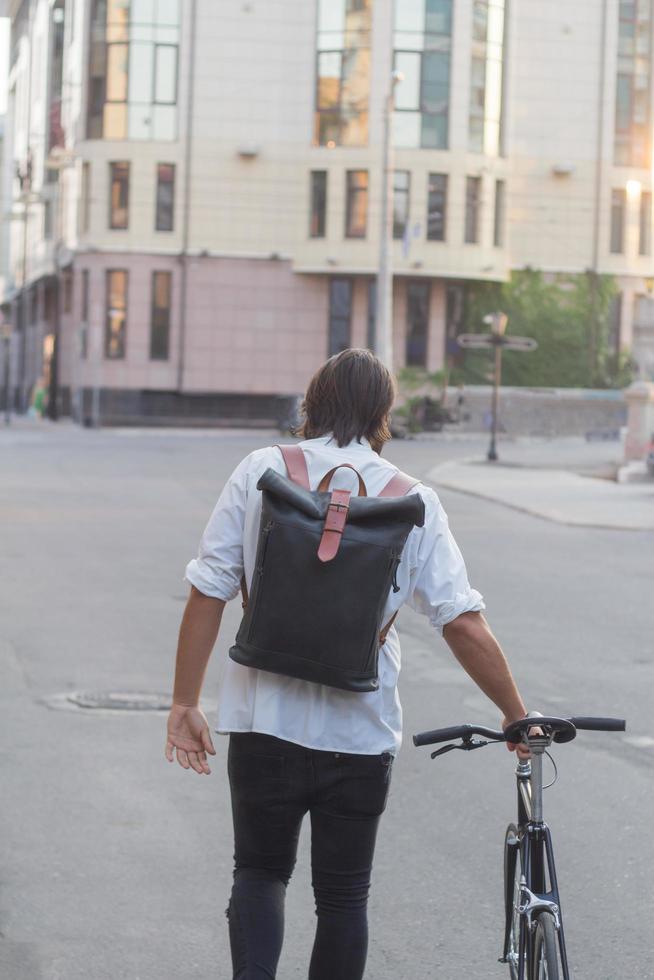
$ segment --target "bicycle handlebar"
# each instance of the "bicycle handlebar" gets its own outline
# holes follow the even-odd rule
[[[413,736],[414,745],[419,746],[447,741],[467,736],[478,735],[494,740],[499,741],[505,740],[505,735],[503,731],[498,731],[477,725],[465,724],[419,733]]]
[[[576,728],[583,730],[606,731],[626,731],[626,723],[624,719],[593,717],[573,717],[569,719]]]
[[[505,732],[490,729],[483,726],[471,724],[453,726],[419,733],[413,736],[414,746],[420,746],[434,744],[451,740],[479,735],[490,740],[499,741],[506,740]],[[573,725],[575,729],[599,731],[625,731],[626,727],[625,720],[612,718],[590,717],[574,717],[560,720]],[[547,717],[540,719],[536,716],[525,720],[529,722],[529,727],[537,727],[541,721],[546,725],[548,721]],[[575,733],[571,732],[565,740],[573,738]]]

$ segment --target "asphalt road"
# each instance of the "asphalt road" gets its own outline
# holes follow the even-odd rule
[[[230,980],[225,910],[231,877],[232,841],[224,736],[213,736],[218,750],[209,779],[170,765],[163,758],[165,714],[59,710],[47,699],[70,691],[170,691],[177,629],[188,587],[181,577],[224,480],[246,451],[274,440],[266,433],[88,432],[62,424],[0,432],[0,708],[3,714],[0,753],[0,975],[6,980]],[[530,706],[547,712],[626,715],[627,735],[587,734],[554,750],[560,779],[545,795],[545,814],[554,836],[572,972],[575,980],[643,980],[654,977],[650,932],[654,739],[649,721],[654,663],[651,614],[653,534],[565,527],[446,490],[441,495],[474,585],[485,594],[488,616]],[[380,828],[370,907],[369,980],[491,980],[509,975],[497,962],[501,942],[501,867],[504,826],[514,815],[513,758],[500,746],[432,761],[411,743],[412,732],[473,719],[495,725],[497,712],[476,689],[426,622],[407,609],[398,620],[404,655],[400,686],[406,738],[395,767],[389,803]],[[306,827],[296,871],[288,890],[286,940],[278,980],[306,977],[314,923]],[[483,441],[434,438],[389,446],[387,456],[419,477],[440,461],[481,447]],[[238,623],[240,605],[230,604],[204,687],[209,720],[223,660]]]

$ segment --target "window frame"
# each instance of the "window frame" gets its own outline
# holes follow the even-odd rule
[[[494,203],[493,244],[497,248],[505,248],[506,219],[506,197],[507,191],[506,184],[506,180],[502,178],[496,178],[495,182]]]
[[[155,208],[155,231],[160,232],[173,232],[175,229],[175,205],[177,170],[176,163],[156,162],[156,169]],[[166,226],[162,223],[161,216],[163,206],[160,197],[160,191],[162,186],[171,185],[170,216],[170,227]],[[163,167],[172,169],[172,179],[168,181],[162,181],[161,176],[161,171]]]
[[[129,294],[129,270],[124,268],[106,268],[105,273],[105,324],[103,349],[104,353],[104,359],[113,361],[126,359],[127,345],[128,310]],[[121,347],[119,354],[110,354],[110,341],[112,335],[110,329],[110,317],[111,277],[117,274],[124,275],[124,293],[123,322],[121,330]]]
[[[466,175],[465,194],[464,231],[464,244],[476,245],[480,244],[480,227],[482,184],[481,176]],[[469,237],[469,232],[471,217],[474,222],[474,237]],[[468,191],[473,185],[476,189],[476,193],[473,201]]]
[[[405,339],[405,366],[410,367],[426,368],[428,363],[429,341],[429,333],[431,306],[431,279],[426,278],[408,279],[406,283],[406,308]],[[417,361],[411,351],[411,342],[414,338],[410,329],[411,324],[410,315],[411,306],[410,293],[415,287],[425,291],[426,299],[426,313],[424,334],[422,338],[423,342],[423,348]]]
[[[427,205],[426,240],[433,242],[447,242],[448,195],[449,187],[449,174],[437,172],[429,172],[427,175]],[[442,237],[433,236],[430,232],[430,215],[432,211],[430,204],[431,194],[441,193],[443,198],[442,217]],[[430,186],[434,178],[443,178],[443,187],[441,191],[432,191]]]
[[[328,192],[328,169],[311,169],[310,174],[310,204],[309,227],[309,239],[322,239],[326,238],[327,222]],[[319,175],[322,179],[322,198],[321,207],[316,207],[316,203],[320,204],[319,198],[320,192],[317,188],[316,179]]]
[[[404,169],[393,169],[393,176],[392,222],[392,239],[402,241],[405,237],[410,224],[411,182],[411,171]],[[396,222],[396,213],[398,194],[403,195],[404,205],[404,216],[403,225],[400,233],[399,226]],[[406,176],[406,187],[402,188],[398,188],[395,183],[397,175],[402,175]]]
[[[639,244],[638,255],[647,257],[652,255],[652,190],[643,189],[641,191],[639,207]]]
[[[611,193],[610,222],[609,220],[609,250],[611,255],[623,255],[625,246],[625,235],[627,196],[625,188],[612,188]],[[616,219],[619,213],[619,224]]]
[[[131,161],[120,160],[122,161],[109,161],[109,171],[110,175],[109,182],[109,230],[129,230],[129,209],[131,166]],[[115,223],[114,219],[115,211],[113,197],[114,184],[116,180],[113,169],[118,167],[126,167],[125,174],[126,199],[123,209],[125,213],[125,224]],[[120,211],[120,206],[115,209]]]
[[[346,197],[344,237],[347,239],[358,240],[366,240],[368,231],[368,218],[370,186],[370,175],[368,169],[348,169],[346,172]],[[352,233],[351,229],[353,225],[352,218],[355,212],[353,205],[357,194],[365,194],[365,213],[362,232]],[[351,186],[351,177],[356,174],[365,174],[366,178],[366,183],[365,187],[355,187]]]
[[[329,276],[328,283],[328,334],[327,338],[328,358],[351,347],[352,333],[352,318],[354,294],[354,280],[352,276],[342,275]],[[347,285],[349,293],[347,324],[347,344],[343,347],[338,347],[332,342],[335,335],[332,326],[335,320],[344,321],[343,317],[336,317],[332,311],[332,288],[338,281]]]
[[[149,356],[150,361],[166,362],[170,360],[170,349],[171,317],[173,301],[173,275],[171,270],[160,270],[152,270],[151,278],[150,315]],[[165,355],[155,354],[155,331],[161,328],[160,324],[155,323],[156,313],[163,310],[166,312],[165,335]],[[168,307],[158,307],[155,303],[157,288],[157,280],[158,276],[165,276],[168,281]]]

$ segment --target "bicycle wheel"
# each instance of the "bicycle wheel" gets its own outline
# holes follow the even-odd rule
[[[532,980],[560,980],[559,960],[557,949],[557,932],[552,915],[547,912],[541,912],[538,917],[534,936],[532,968],[531,976]]]
[[[511,980],[518,980],[520,915],[517,911],[520,895],[521,863],[518,843],[511,843],[518,840],[518,830],[514,824],[510,824],[507,829],[505,837],[504,858],[505,929],[505,955],[506,961],[509,965]]]

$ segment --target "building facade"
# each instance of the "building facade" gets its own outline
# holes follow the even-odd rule
[[[23,410],[39,377],[50,387],[51,407],[79,418],[269,418],[279,412],[279,397],[301,393],[311,372],[329,355],[347,346],[375,346],[376,283],[382,224],[385,107],[393,71],[402,73],[394,88],[392,173],[393,365],[437,371],[455,350],[466,283],[507,278],[511,269],[529,265],[551,272],[613,272],[622,289],[613,342],[633,352],[643,375],[654,374],[654,270],[651,252],[652,1],[582,0],[576,3],[502,0],[161,0],[8,0],[12,26],[5,182],[12,198],[3,308],[13,324],[11,374],[14,405]]]

